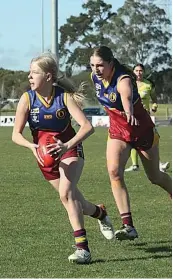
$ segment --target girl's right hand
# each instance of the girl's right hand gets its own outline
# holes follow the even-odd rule
[[[135,126],[133,125],[138,126],[139,125],[139,121],[134,117],[135,116],[129,113],[130,112],[125,112],[127,120],[127,121],[131,126]]]
[[[37,150],[37,148],[40,146],[38,144],[30,143],[29,148],[33,153],[40,165],[42,165],[44,168],[44,163],[42,158],[38,155]]]

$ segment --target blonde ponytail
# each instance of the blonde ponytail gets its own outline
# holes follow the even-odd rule
[[[78,87],[70,80],[63,75],[61,75],[57,80],[57,85],[64,89],[66,93],[69,93],[80,108],[82,108],[84,105],[84,101],[86,101],[85,90],[86,92],[86,86],[87,86],[86,82],[81,82],[79,86]]]

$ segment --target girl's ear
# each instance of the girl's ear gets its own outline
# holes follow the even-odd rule
[[[50,81],[52,78],[52,74],[51,73],[47,73],[47,81]]]
[[[112,67],[114,66],[114,62],[112,60],[110,63],[111,68]]]

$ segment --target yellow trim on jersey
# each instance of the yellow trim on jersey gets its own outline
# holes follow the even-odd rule
[[[92,74],[93,76],[93,72],[91,72],[90,76],[92,81],[94,82],[93,78]]]
[[[38,98],[45,107],[48,108],[52,105],[55,95],[55,88],[53,88],[50,98],[48,101],[48,102],[38,93],[36,93],[36,94]]]
[[[139,98],[137,98],[137,100],[132,104],[135,105],[139,100]]]
[[[111,73],[111,74],[108,79],[108,80],[103,79],[102,82],[105,88],[107,88],[109,86],[113,76],[115,72],[115,67],[112,72]]]
[[[125,75],[121,75],[118,79],[117,82],[117,86],[119,82],[125,77],[129,77],[129,78],[131,77],[127,74],[123,74]]]
[[[63,101],[64,99],[64,103],[67,107],[67,94],[68,94],[70,93],[64,92]]]
[[[30,100],[28,92],[25,92],[23,93],[26,98],[28,105],[29,110],[30,110],[31,104],[30,105]]]

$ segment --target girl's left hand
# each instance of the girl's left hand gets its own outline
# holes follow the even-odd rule
[[[57,142],[52,144],[47,145],[47,148],[51,148],[48,151],[48,153],[51,153],[53,155],[58,155],[58,158],[56,158],[56,160],[63,155],[67,150],[67,145],[60,140],[55,137],[54,136],[54,140]]]

